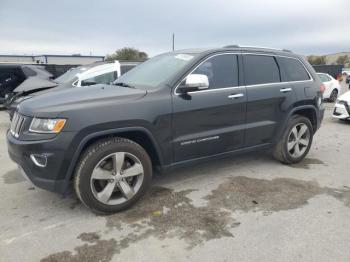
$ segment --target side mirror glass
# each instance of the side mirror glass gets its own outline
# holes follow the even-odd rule
[[[178,92],[182,94],[185,94],[189,92],[207,89],[209,88],[209,80],[207,76],[203,74],[191,74],[186,77],[186,79],[180,85],[178,88]]]

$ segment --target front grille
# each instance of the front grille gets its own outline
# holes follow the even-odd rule
[[[25,121],[25,117],[16,112],[15,113],[12,120],[10,130],[11,133],[14,137],[18,138],[22,129],[23,125]]]

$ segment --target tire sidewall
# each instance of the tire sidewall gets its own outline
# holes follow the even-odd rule
[[[328,99],[332,102],[335,102],[338,96],[338,91],[335,89],[333,89],[330,95],[330,99]],[[335,93],[336,94],[334,99],[333,97],[334,92]]]
[[[145,193],[149,186],[152,178],[152,165],[147,153],[142,147],[135,143],[131,142],[123,142],[111,143],[107,141],[102,146],[96,147],[92,147],[84,156],[77,170],[75,183],[76,189],[79,190],[78,196],[84,204],[98,213],[112,213],[120,211],[129,207],[132,205]],[[127,152],[136,156],[140,160],[144,170],[144,175],[142,184],[138,192],[129,200],[121,204],[115,205],[106,205],[97,200],[94,195],[91,188],[91,180],[92,172],[96,165],[105,157],[116,152]]]

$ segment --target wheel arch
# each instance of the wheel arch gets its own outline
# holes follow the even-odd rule
[[[151,159],[153,165],[162,165],[163,161],[161,153],[157,143],[150,131],[143,127],[130,127],[126,128],[122,128],[107,130],[91,133],[84,137],[80,142],[78,146],[73,155],[72,160],[68,168],[65,178],[65,185],[63,191],[66,191],[68,185],[73,177],[75,168],[83,151],[92,144],[101,139],[115,136],[124,138],[129,139],[141,145],[146,151],[149,155]]]
[[[282,127],[279,130],[275,139],[274,143],[276,143],[279,141],[287,127],[289,119],[295,115],[301,115],[307,117],[311,121],[313,128],[313,132],[315,133],[318,128],[320,124],[319,120],[318,119],[317,109],[312,105],[305,105],[303,106],[298,106],[292,109],[284,120]]]
[[[294,115],[300,115],[305,117],[309,119],[312,124],[314,134],[318,128],[318,120],[317,111],[315,107],[310,105],[306,106],[302,106],[294,108],[290,113],[288,119]]]

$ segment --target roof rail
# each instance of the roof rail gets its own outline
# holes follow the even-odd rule
[[[291,50],[285,49],[274,48],[270,47],[254,46],[248,46],[232,45],[228,45],[223,47],[224,48],[251,48],[266,49],[275,50],[287,52],[292,52]]]

